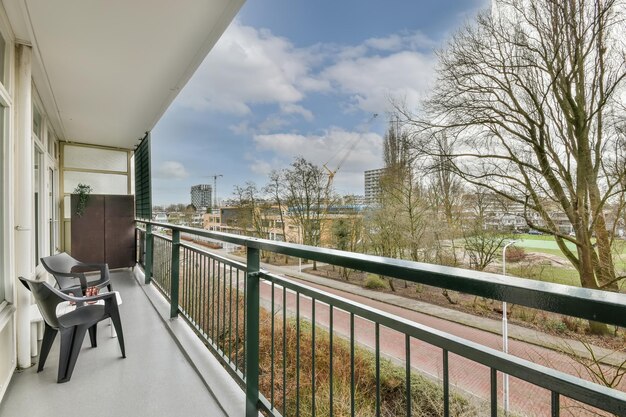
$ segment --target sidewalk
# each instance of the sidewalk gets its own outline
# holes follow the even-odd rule
[[[347,282],[339,281],[303,272],[298,272],[298,266],[278,266],[270,264],[260,263],[263,269],[308,283],[344,292],[431,316],[476,329],[499,335],[502,335],[502,321],[474,315],[448,308],[388,293],[370,290]],[[580,357],[591,359],[591,355],[580,341],[552,335],[536,330],[509,323],[508,328],[509,338],[537,346],[564,353],[564,349],[570,349]],[[596,358],[605,365],[620,366],[626,361],[626,352],[615,352],[598,346],[592,345]],[[221,255],[231,259],[245,263],[245,258],[234,255],[222,250],[217,250]]]

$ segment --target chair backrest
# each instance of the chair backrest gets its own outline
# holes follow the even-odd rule
[[[56,313],[56,309],[58,304],[64,301],[57,293],[57,291],[50,284],[45,281],[39,281],[29,280],[19,276],[20,281],[30,290],[37,304],[43,318],[50,327],[57,329],[59,328],[59,322]]]
[[[64,252],[46,257],[41,258],[41,262],[46,270],[51,273],[57,272],[66,273],[70,273],[75,266],[79,265],[79,262],[68,254]]]
[[[64,251],[63,253],[41,258],[41,263],[48,272],[53,275],[60,288],[67,288],[65,287],[76,285],[74,278],[60,276],[59,273],[71,273],[73,269],[80,264],[78,261],[66,253]]]

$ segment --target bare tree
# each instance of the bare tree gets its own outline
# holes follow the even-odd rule
[[[248,181],[242,186],[236,185],[234,191],[240,211],[237,217],[239,227],[245,232],[254,236],[267,239],[269,235],[269,229],[268,216],[270,212],[270,205],[260,196],[260,192],[255,183]]]
[[[347,209],[342,215],[341,217],[333,221],[332,226],[332,233],[335,247],[340,250],[353,252],[357,252],[362,244],[363,234],[363,218],[359,213],[352,209]],[[341,272],[342,277],[347,281],[349,277],[351,270],[345,267],[342,267]]]
[[[495,261],[500,254],[503,247],[509,236],[497,230],[484,228],[480,221],[476,221],[469,230],[464,231],[465,250],[467,251],[471,264],[473,268],[482,271],[494,261]]]
[[[456,266],[458,262],[455,239],[462,235],[461,220],[463,209],[463,196],[465,192],[461,178],[457,176],[451,168],[449,160],[441,155],[449,154],[452,146],[445,136],[435,142],[440,149],[438,156],[433,157],[427,153],[421,152],[419,148],[414,149],[418,152],[415,157],[422,161],[424,175],[428,182],[426,198],[434,215],[430,223],[432,230],[435,260],[438,264]],[[449,246],[449,250],[444,249],[444,246]]]
[[[408,131],[401,128],[399,114],[392,114],[389,123],[389,127],[383,139],[383,158],[387,172],[396,175],[403,176],[407,170],[411,169],[412,159],[410,152],[410,141]]]
[[[285,195],[284,202],[289,207],[288,214],[292,221],[300,227],[302,243],[308,245],[317,246],[321,245],[322,224],[332,203],[328,198],[332,193],[327,184],[323,169],[299,156],[289,167],[282,172],[285,188]],[[314,260],[312,269],[316,270],[316,264]]]
[[[424,190],[414,169],[413,158],[410,153],[410,141],[406,130],[402,129],[397,118],[392,117],[389,123],[389,129],[384,138],[383,156],[385,163],[385,171],[380,180],[380,201],[367,218],[368,222],[370,244],[375,253],[384,256],[402,258],[408,258],[415,261],[423,260],[423,250],[427,219],[427,208],[424,197]],[[390,277],[389,282],[391,289],[395,291],[393,282]]]
[[[408,252],[409,258],[415,261],[423,260],[420,256],[426,224],[426,217],[427,207],[425,203],[424,190],[421,182],[415,172],[414,159],[410,152],[410,139],[407,131],[401,127],[398,116],[394,114],[390,119],[388,132],[385,134],[383,154],[385,165],[385,172],[380,181],[381,197],[380,206],[390,214],[388,221],[397,228],[400,233],[405,236],[401,240]]]
[[[400,215],[398,211],[389,207],[389,205],[384,206],[380,205],[373,208],[366,213],[365,224],[365,236],[368,242],[368,246],[374,254],[381,256],[395,258],[401,258],[402,252],[405,245],[404,241],[406,237],[403,233],[403,226],[402,222],[403,216]],[[395,290],[392,278],[389,278],[390,289]]]
[[[624,194],[625,167],[622,162],[625,151],[616,123],[623,115],[623,107],[619,102],[626,79],[626,55],[623,41],[623,6],[616,0],[575,1],[571,0],[496,0],[489,11],[479,14],[475,21],[454,35],[446,50],[441,53],[437,84],[423,111],[411,119],[422,132],[433,132],[434,146],[424,140],[419,148],[448,162],[450,170],[468,182],[486,188],[523,206],[527,214],[538,213],[540,222],[527,215],[529,227],[554,235],[560,249],[579,272],[581,283],[586,288],[616,289],[618,280],[611,251],[612,237],[607,228],[605,213],[606,206]],[[551,215],[553,208],[565,214],[576,232],[574,237],[560,229]],[[452,143],[448,152],[436,143],[443,136]],[[606,325],[591,323],[593,332],[607,332]],[[577,248],[572,252],[565,243],[572,242]]]
[[[283,183],[282,179],[281,172],[275,170],[270,173],[269,177],[269,181],[267,185],[263,189],[269,196],[273,203],[278,207],[279,217],[283,238],[285,241],[287,240],[286,227],[284,216],[284,213],[286,208],[284,203],[283,188]]]
[[[398,171],[392,171],[381,178],[381,185],[382,207],[389,214],[388,221],[395,226],[403,237],[400,242],[404,244],[404,248],[407,252],[408,258],[414,261],[423,261],[424,239],[429,215],[423,188],[417,180],[415,172],[411,169],[404,172]]]

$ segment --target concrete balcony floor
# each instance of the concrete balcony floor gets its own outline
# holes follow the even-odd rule
[[[36,373],[37,358],[33,358],[34,366],[14,374],[0,407],[0,417],[41,416],[77,417],[122,416],[145,417],[172,416],[225,416],[223,410],[178,346],[164,322],[156,311],[131,271],[115,271],[111,277],[114,289],[120,291],[123,302],[120,309],[126,346],[127,358],[122,360],[117,339],[111,337],[108,319],[101,322],[98,329],[98,348],[91,348],[87,335],[80,354],[71,381],[57,385],[59,340],[58,335],[42,373]]]

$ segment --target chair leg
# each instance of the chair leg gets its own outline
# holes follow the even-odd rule
[[[46,323],[45,325],[43,338],[41,347],[39,355],[38,366],[37,372],[41,372],[43,369],[46,360],[54,340],[57,334],[57,330],[52,328]]]
[[[75,331],[70,354],[66,372],[66,378],[64,382],[69,381],[71,377],[79,354],[86,334],[88,329],[85,325],[77,325]]]
[[[61,383],[66,382],[70,380],[75,366],[78,355],[81,349],[82,343],[87,332],[88,328],[82,325],[78,325],[73,328],[61,333],[62,337],[61,342],[61,350],[59,364],[58,382]]]
[[[97,323],[96,323],[88,329],[89,331],[90,339],[92,348],[98,347],[97,346]]]
[[[63,329],[60,330],[60,336],[61,340],[60,345],[59,361],[58,370],[58,375],[57,382],[59,383],[67,381],[66,377],[67,373],[68,365],[73,343],[75,338],[75,333],[76,329],[74,326],[73,328]]]
[[[118,309],[116,304],[110,311],[110,317],[112,321],[117,334],[118,341],[121,351],[123,358],[126,358],[124,340],[122,327]]]

